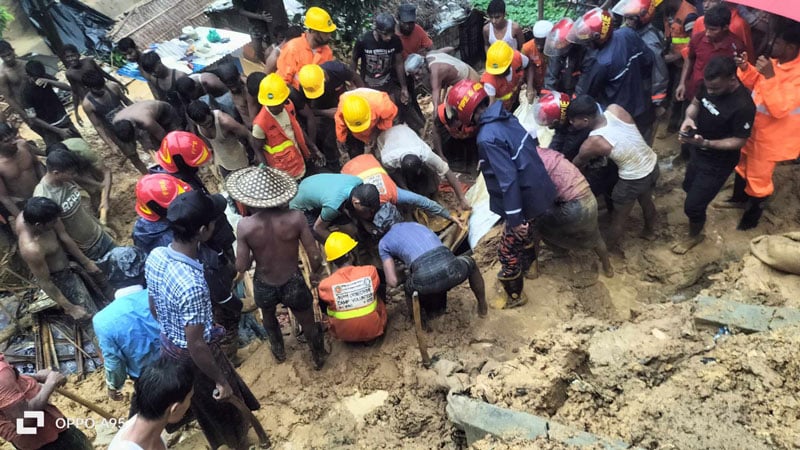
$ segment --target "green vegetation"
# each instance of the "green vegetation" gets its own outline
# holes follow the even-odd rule
[[[532,26],[538,19],[537,0],[506,0],[506,9],[507,17],[523,26]],[[567,7],[563,1],[553,0],[544,0],[544,18],[554,22],[570,14]],[[485,12],[490,0],[471,0],[472,7]]]
[[[9,12],[7,8],[0,6],[0,38],[2,38],[4,33],[7,28],[9,23],[16,19],[10,12]]]

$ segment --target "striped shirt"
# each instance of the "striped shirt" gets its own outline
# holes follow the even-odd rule
[[[189,325],[204,325],[204,341],[211,342],[212,309],[209,289],[205,281],[203,267],[200,262],[174,250],[170,246],[154,248],[146,260],[145,275],[150,295],[153,301],[162,333],[177,347],[188,348],[185,327]]]

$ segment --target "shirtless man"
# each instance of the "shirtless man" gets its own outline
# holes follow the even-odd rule
[[[83,74],[81,81],[88,91],[82,102],[82,106],[85,113],[101,138],[110,148],[116,148],[125,158],[129,159],[139,172],[143,174],[147,174],[147,167],[141,160],[136,152],[135,147],[121,143],[117,138],[113,129],[112,122],[117,112],[134,103],[125,95],[120,85],[115,83],[107,84],[102,76],[95,71],[90,71]]]
[[[4,40],[0,40],[0,59],[3,63],[0,67],[0,92],[9,104],[12,111],[17,113],[27,124],[28,120],[22,105],[22,89],[25,84],[27,77],[25,70],[25,66],[17,57],[13,48],[10,43]],[[6,117],[0,117],[4,122]]]
[[[66,72],[66,78],[72,90],[73,106],[76,121],[79,126],[83,126],[83,121],[78,112],[78,108],[88,91],[81,79],[85,73],[94,73],[116,84],[120,89],[125,90],[121,82],[109,74],[100,67],[95,60],[89,57],[82,58],[77,48],[71,44],[67,44],[62,47],[61,55],[61,59],[67,69]]]
[[[447,90],[458,82],[466,79],[477,82],[481,79],[478,73],[469,65],[457,58],[449,54],[437,51],[429,53],[425,56],[414,54],[409,55],[405,62],[405,73],[414,78],[415,83],[420,83],[429,89],[432,95],[433,111],[437,111],[439,105],[444,100],[444,96]]]
[[[159,55],[154,51],[151,52],[143,53],[139,58],[139,65],[141,70],[150,74],[152,81],[152,85],[154,97],[157,100],[167,101],[167,93],[175,88],[177,79],[187,76],[186,74],[167,67],[163,64]]]
[[[123,153],[127,155],[135,151],[137,138],[145,151],[154,151],[159,148],[162,140],[168,133],[179,129],[179,121],[173,107],[167,102],[155,100],[146,100],[133,103],[121,110],[113,117],[112,124],[114,133],[123,146]]]
[[[19,251],[22,258],[28,265],[40,288],[75,320],[89,319],[97,310],[88,291],[79,276],[70,269],[67,253],[80,263],[89,273],[99,273],[100,269],[89,258],[84,255],[66,231],[59,217],[62,209],[53,201],[43,197],[33,197],[26,204],[22,212],[16,219],[16,231],[19,238]]]
[[[131,38],[127,37],[120,40],[117,44],[117,48],[120,53],[124,54],[127,61],[138,64],[140,58],[142,54],[135,42]],[[141,75],[147,82],[153,98],[157,98],[156,93],[156,89],[154,84],[152,75],[139,66],[139,71]]]
[[[192,74],[178,79],[175,83],[175,87],[184,105],[188,105],[191,101],[198,100],[202,101],[207,104],[213,109],[220,110],[233,117],[237,117],[238,113],[234,104],[232,96],[225,85],[214,73],[202,73]]]
[[[255,116],[251,116],[248,107],[247,95],[245,89],[245,79],[234,64],[226,63],[217,68],[216,74],[230,92],[232,96],[233,103],[239,115],[242,124],[249,129]]]
[[[310,344],[315,367],[318,371],[323,366],[327,355],[324,348],[323,335],[314,320],[312,304],[313,297],[298,267],[298,249],[301,242],[309,258],[312,282],[317,282],[316,273],[320,267],[321,257],[303,212],[288,209],[288,201],[297,193],[297,184],[288,174],[273,168],[261,166],[244,169],[226,179],[226,189],[234,199],[251,208],[253,214],[240,220],[237,229],[237,250],[236,269],[241,274],[249,270],[254,258],[256,262],[254,282],[255,302],[262,310],[263,324],[268,333],[272,352],[279,363],[286,359],[282,334],[275,314],[277,304],[282,303],[291,309],[306,335]]]
[[[196,99],[187,106],[187,114],[197,127],[200,136],[208,142],[214,154],[214,162],[218,167],[221,175],[224,179],[233,171],[247,167],[249,163],[248,153],[253,154],[249,131],[232,117],[224,112],[219,110],[212,111],[207,104]]]
[[[11,222],[20,212],[20,204],[33,196],[34,189],[44,174],[44,169],[42,165],[36,158],[33,147],[25,140],[19,137],[17,130],[4,122],[0,122],[0,212]],[[4,207],[5,211],[1,211]]]

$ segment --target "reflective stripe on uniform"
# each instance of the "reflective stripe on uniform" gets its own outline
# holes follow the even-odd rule
[[[282,143],[275,146],[264,145],[264,149],[267,153],[272,154],[276,154],[281,152],[289,147],[294,145],[294,142],[291,140],[287,140]]]
[[[341,320],[344,320],[356,318],[365,316],[375,311],[377,306],[378,301],[374,301],[366,306],[358,308],[352,310],[342,311],[336,311],[329,308],[326,313],[331,317]]]
[[[501,97],[498,97],[499,100],[504,101],[509,100],[512,96],[514,92],[513,91]]]
[[[689,44],[690,40],[690,37],[672,37],[671,42],[675,45]]]

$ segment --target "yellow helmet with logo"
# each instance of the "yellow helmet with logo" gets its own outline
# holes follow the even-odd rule
[[[368,101],[364,98],[356,94],[349,94],[342,101],[342,114],[345,122],[349,130],[354,133],[360,133],[368,129],[371,124],[371,109]]]
[[[304,25],[309,29],[321,32],[329,33],[334,32],[337,28],[327,11],[318,7],[310,7],[305,14]]]
[[[325,242],[324,247],[327,261],[334,261],[346,255],[356,247],[358,243],[351,237],[345,233],[337,231],[333,231],[328,237]]]
[[[325,74],[322,68],[316,64],[307,64],[300,69],[298,73],[298,80],[303,89],[305,96],[309,99],[314,99],[318,98],[324,94]]]
[[[496,41],[488,48],[486,59],[486,72],[493,75],[500,75],[504,73],[512,63],[514,51],[506,41]]]
[[[277,106],[283,104],[289,96],[290,92],[288,87],[284,80],[276,73],[271,73],[262,80],[259,85],[258,99],[259,103],[265,106]]]

